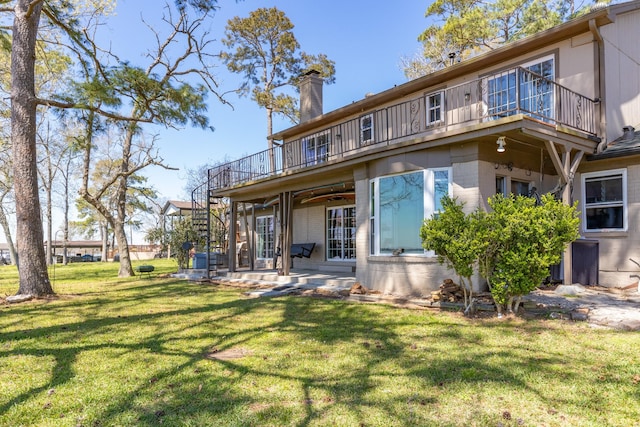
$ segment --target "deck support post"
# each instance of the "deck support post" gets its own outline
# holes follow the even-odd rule
[[[237,250],[236,246],[237,240],[236,236],[237,230],[237,202],[230,199],[230,210],[229,231],[228,266],[229,272],[237,272],[237,262],[236,264],[237,256]]]
[[[290,250],[292,241],[292,222],[293,216],[292,212],[293,208],[293,197],[292,192],[289,191],[280,193],[280,213],[281,233],[280,244],[281,246],[280,251],[281,255],[282,275],[287,276],[290,274],[291,262]]]
[[[571,155],[571,149],[561,144],[561,153],[559,153],[554,142],[546,139],[545,145],[551,157],[552,162],[559,176],[559,185],[561,189],[562,202],[570,206],[573,202],[572,197],[573,183],[574,177],[578,167],[584,155],[584,151],[578,150],[572,160]],[[572,256],[571,245],[568,245],[563,254],[563,284],[567,285],[572,284]]]

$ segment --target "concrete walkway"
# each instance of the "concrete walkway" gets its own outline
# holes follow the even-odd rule
[[[606,288],[594,286],[568,285],[561,285],[553,290],[537,290],[526,296],[523,300],[540,305],[549,309],[560,308],[562,312],[577,313],[575,320],[585,320],[591,324],[626,330],[640,330],[640,293],[635,289]],[[582,316],[586,317],[584,319],[578,318]]]

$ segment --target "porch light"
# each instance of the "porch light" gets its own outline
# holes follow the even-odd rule
[[[497,151],[498,153],[502,153],[506,151],[505,145],[506,145],[505,139],[507,138],[504,136],[500,136],[497,140],[497,146],[498,144]]]

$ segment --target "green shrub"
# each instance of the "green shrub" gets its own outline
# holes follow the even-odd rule
[[[511,195],[507,198],[499,194],[488,200],[492,211],[487,213],[477,210],[469,214],[463,213],[463,205],[450,198],[443,199],[443,212],[425,221],[420,231],[424,248],[435,251],[440,262],[455,270],[458,275],[466,280],[465,288],[471,288],[471,278],[474,267],[486,279],[500,316],[504,307],[510,312],[517,311],[521,297],[536,288],[549,275],[549,267],[561,261],[563,252],[569,243],[578,238],[579,220],[576,205],[569,206],[549,195],[543,195],[539,202],[533,198]],[[465,295],[465,307],[470,304]]]

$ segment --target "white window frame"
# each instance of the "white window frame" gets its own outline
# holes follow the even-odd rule
[[[326,254],[325,254],[327,261],[335,261],[339,262],[350,261],[354,261],[356,257],[356,252],[355,247],[356,243],[355,228],[356,230],[355,215],[355,205],[346,205],[342,206],[326,207]],[[329,212],[336,210],[342,210],[342,223],[340,229],[335,230],[339,236],[331,238],[332,234],[330,228],[330,222],[332,218],[330,217]],[[330,257],[330,250],[336,250],[339,248],[331,248],[332,242],[337,240],[340,240],[340,249],[342,253],[340,257]],[[345,222],[346,218],[343,213],[348,209],[353,209],[353,227],[346,227]],[[345,256],[345,252],[353,250],[353,257],[350,258]],[[349,247],[348,244],[350,240],[354,247]],[[352,232],[352,236],[347,235]],[[349,230],[349,228],[353,228],[353,230]]]
[[[523,100],[532,98],[525,98],[521,95],[520,100],[516,97],[513,101],[513,107],[510,97],[510,91],[513,90],[515,94],[520,89],[516,86],[523,83],[517,78],[515,69],[511,69],[489,75],[483,79],[483,85],[485,88],[483,97],[484,111],[484,116],[486,116],[486,120],[491,120],[497,117],[507,116],[515,114],[518,109],[522,108],[520,104]],[[489,86],[490,82],[501,78],[505,78],[507,83],[507,87],[499,92],[505,92],[506,98],[506,103],[491,105],[489,103]],[[554,54],[550,54],[515,66],[528,69],[534,66],[552,60],[553,76],[548,79],[555,82],[556,72],[556,59]],[[548,104],[551,110],[549,114],[552,117],[555,113],[555,93],[552,91],[548,93],[551,98]],[[509,77],[513,75],[515,87],[509,89]],[[494,113],[489,111],[490,107],[494,109]]]
[[[373,178],[370,182],[370,219],[369,223],[370,227],[370,255],[375,256],[404,255],[433,257],[436,254],[431,251],[423,250],[422,254],[413,253],[409,254],[394,254],[391,252],[381,251],[380,246],[380,198],[379,194],[380,184],[380,180],[406,174],[413,174],[420,171],[413,170],[402,173]],[[451,166],[443,168],[435,168],[422,170],[424,182],[423,189],[423,215],[424,219],[428,219],[439,212],[437,208],[440,203],[436,199],[436,172],[447,172],[447,195],[453,197],[453,179]],[[416,236],[419,232],[420,224],[415,228]]]
[[[586,173],[581,174],[581,181],[582,189],[581,193],[582,201],[582,227],[584,232],[626,232],[628,229],[628,204],[627,181],[627,169],[622,168],[596,172]],[[599,178],[612,178],[620,176],[622,189],[622,201],[596,202],[587,203],[586,185],[587,181]],[[607,208],[610,207],[622,207],[623,211],[623,224],[622,228],[605,228],[589,229],[587,222],[587,210],[597,208]]]
[[[426,108],[425,106],[426,116],[426,126],[434,126],[444,123],[444,112],[443,108],[444,104],[444,91],[438,91],[430,93],[425,96],[425,100]],[[437,112],[438,118],[433,120],[431,118],[432,112]],[[434,99],[439,99],[438,105],[433,105],[435,104]]]
[[[360,145],[366,145],[374,142],[374,129],[375,131],[374,122],[374,116],[373,112],[368,114],[364,115],[359,118],[360,134]],[[368,137],[366,136],[367,132],[370,133]],[[368,119],[368,125],[365,124]]]
[[[275,252],[275,220],[274,215],[265,215],[256,217],[256,246],[255,250],[256,254],[256,259],[264,260],[273,259]],[[261,241],[267,246],[265,251],[267,256],[260,256],[264,254],[259,253],[259,249],[261,246]],[[270,227],[268,230],[266,227],[270,222]],[[270,241],[270,247],[268,246]]]
[[[303,164],[308,165],[313,165],[325,162],[327,161],[330,153],[331,136],[329,130],[321,132],[302,138],[302,148]]]

